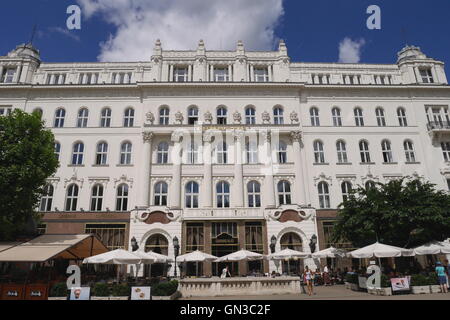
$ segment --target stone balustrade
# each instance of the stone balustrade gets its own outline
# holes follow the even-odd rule
[[[253,277],[243,278],[234,278],[222,279],[215,277],[217,278],[203,279],[184,279],[180,281],[179,290],[183,297],[204,297],[227,296],[262,295],[301,294],[300,277],[294,277],[260,278]]]

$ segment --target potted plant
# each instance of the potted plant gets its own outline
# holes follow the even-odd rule
[[[392,294],[392,290],[390,278],[389,279],[386,275],[382,274],[381,277],[381,288],[376,290],[379,295],[386,296],[391,296]]]
[[[68,294],[68,289],[66,283],[62,282],[61,283],[57,283],[54,285],[52,287],[50,291],[48,300],[67,300]]]
[[[349,285],[351,290],[355,291],[359,291],[359,287],[358,282],[359,284],[358,278],[358,274],[356,273],[350,273],[346,275],[346,281]]]
[[[110,289],[108,285],[105,283],[96,283],[93,289],[91,300],[109,300],[110,293]]]
[[[437,274],[433,273],[428,276],[428,280],[430,288],[430,292],[433,293],[441,293],[441,288],[439,284],[439,280],[438,279]]]
[[[131,288],[126,284],[117,284],[113,286],[112,291],[112,295],[110,298],[110,300],[128,300],[130,296],[131,290]]]
[[[430,293],[430,288],[429,281],[428,277],[425,276],[421,274],[411,275],[411,290],[413,294],[425,294]]]
[[[173,281],[160,283],[152,287],[152,299],[155,300],[173,300],[179,297],[178,286],[178,281],[174,280]]]

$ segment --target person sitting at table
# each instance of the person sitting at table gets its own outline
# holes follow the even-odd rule
[[[329,265],[325,265],[323,272],[323,281],[325,286],[329,286],[330,284],[330,272],[328,266]]]

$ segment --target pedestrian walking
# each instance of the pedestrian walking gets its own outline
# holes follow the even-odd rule
[[[448,292],[447,287],[447,282],[446,271],[444,267],[442,266],[441,262],[437,262],[436,265],[435,271],[436,271],[438,277],[441,290],[442,293],[446,293]]]

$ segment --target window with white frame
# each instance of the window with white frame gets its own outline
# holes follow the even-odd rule
[[[75,143],[73,147],[72,160],[72,165],[76,166],[79,165],[83,165],[84,149],[84,144],[80,142],[76,143]]]
[[[342,125],[342,121],[341,112],[339,108],[335,107],[332,110],[332,114],[333,126],[337,127],[341,127]]]
[[[248,204],[249,208],[260,208],[261,206],[261,184],[255,181],[252,181],[247,184]]]
[[[279,205],[290,205],[292,202],[291,190],[291,186],[289,182],[287,181],[280,181],[277,186],[279,202]]]
[[[14,79],[17,69],[15,68],[5,68],[2,75],[0,75],[0,83],[12,83]]]
[[[105,142],[100,142],[99,144],[98,142],[96,153],[96,165],[101,166],[107,165],[108,148],[108,144]]]
[[[402,127],[407,127],[408,125],[407,119],[406,112],[404,108],[401,107],[397,109],[397,113],[399,122],[399,125]]]
[[[284,112],[283,108],[279,107],[275,107],[273,111],[274,117],[274,124],[277,125],[283,125],[284,123]]]
[[[363,112],[361,108],[358,107],[354,109],[355,122],[356,126],[362,127],[363,125],[364,127],[364,121]]]
[[[54,147],[55,156],[58,161],[60,160],[61,146],[62,145],[58,142],[55,142]]]
[[[124,212],[128,210],[128,202],[129,192],[129,188],[127,184],[122,184],[117,187],[116,203],[116,211],[120,212]]]
[[[441,147],[443,154],[443,155],[445,162],[450,162],[450,142],[441,142]]]
[[[216,193],[217,207],[220,208],[229,208],[230,206],[230,187],[229,183],[222,181],[216,184]]]
[[[193,142],[190,142],[187,147],[187,163],[190,164],[198,164],[199,162],[199,148],[197,144]]]
[[[361,161],[363,163],[371,163],[371,159],[370,154],[368,141],[363,140],[359,142],[359,147],[360,151]]]
[[[0,116],[7,116],[11,114],[12,112],[12,107],[6,106],[8,107],[0,106]]]
[[[328,183],[322,181],[318,184],[319,204],[321,209],[327,209],[331,208],[330,199],[329,187]]]
[[[56,110],[55,115],[54,127],[57,128],[63,128],[64,126],[65,120],[66,110],[61,108]]]
[[[91,201],[91,211],[95,212],[102,211],[103,202],[104,188],[101,184],[97,184],[92,188]]]
[[[186,184],[185,191],[185,196],[186,208],[198,208],[199,206],[199,187],[198,183],[194,182],[190,182]]]
[[[258,157],[258,145],[256,141],[253,141],[249,139],[251,138],[247,138],[246,147],[246,155],[247,155],[246,159],[248,164],[257,164],[259,160]]]
[[[338,163],[348,163],[348,159],[347,154],[346,145],[345,141],[341,140],[339,140],[338,142],[337,140],[336,147],[337,151]]]
[[[284,141],[280,141],[278,144],[277,153],[277,158],[279,164],[286,164],[288,160],[287,157],[287,145]]]
[[[420,68],[419,70],[421,78],[423,83],[434,83],[434,81],[432,73],[431,68]]]
[[[254,81],[257,82],[268,82],[269,80],[269,72],[267,67],[255,67],[254,70]]]
[[[324,148],[323,142],[319,140],[315,140],[313,144],[314,150],[314,156],[315,162],[316,164],[325,163],[325,159]]]
[[[166,142],[163,142],[159,143],[157,151],[157,164],[167,164],[169,160],[169,144]]]
[[[220,125],[226,125],[227,123],[227,109],[224,107],[219,107],[217,110],[217,124]]]
[[[88,124],[88,122],[89,112],[87,108],[83,108],[79,110],[78,115],[77,124],[77,128],[86,128]]]
[[[194,125],[198,122],[199,118],[199,112],[197,107],[193,106],[188,109],[188,124],[190,125]]]
[[[392,163],[393,161],[393,155],[392,151],[391,142],[388,140],[383,140],[381,144],[382,148],[382,152],[383,158],[384,163]]]
[[[352,184],[348,181],[343,181],[341,185],[342,196],[343,198],[343,202],[346,202],[349,198],[350,195],[352,191]]]
[[[135,110],[132,108],[128,108],[125,110],[124,117],[124,127],[133,127],[134,125]]]
[[[256,112],[254,107],[247,107],[245,111],[245,117],[247,126],[248,125],[252,125],[256,124]]]
[[[173,80],[175,82],[187,82],[188,80],[188,67],[184,67],[178,66],[179,67],[174,67]]]
[[[76,184],[72,184],[67,188],[66,201],[66,206],[65,211],[70,212],[78,211],[77,210],[78,198],[79,192],[79,188]]]
[[[132,161],[132,143],[128,142],[124,142],[121,146],[120,160],[120,164],[123,165],[131,165]]]
[[[228,68],[222,67],[217,67],[219,68],[214,68],[214,81],[217,82],[226,82],[230,81],[229,78],[229,72]]]
[[[169,125],[169,119],[170,111],[168,107],[163,107],[160,109],[159,116],[159,124],[162,125]]]
[[[311,125],[314,126],[320,126],[320,123],[319,112],[318,108],[314,107],[310,109],[310,113]]]
[[[44,189],[44,191],[43,195],[41,199],[40,205],[40,209],[38,209],[42,212],[48,212],[52,211],[52,205],[54,193],[54,188],[51,184],[47,184]]]
[[[112,112],[110,108],[104,108],[101,112],[101,117],[100,126],[103,128],[107,128],[111,127],[111,120]]]
[[[216,160],[217,164],[227,164],[228,162],[228,147],[226,142],[219,142],[216,147]]]
[[[167,183],[163,182],[159,182],[155,185],[154,196],[154,205],[157,206],[167,206],[168,202],[167,200],[168,198],[168,187]]]
[[[416,162],[416,158],[415,154],[414,145],[412,141],[410,140],[405,140],[404,143],[404,148],[406,160],[407,163],[414,163]]]
[[[375,182],[369,180],[369,182],[368,180],[365,184],[365,187],[366,191],[374,190],[376,187],[376,186]]]
[[[376,109],[376,115],[377,123],[379,127],[385,127],[386,125],[385,114],[383,109],[379,107],[377,108]]]

